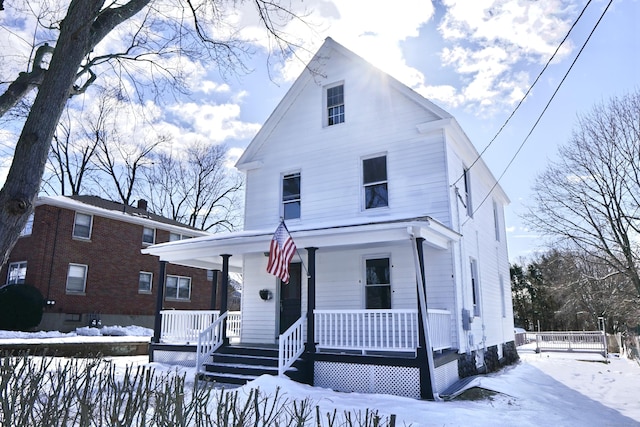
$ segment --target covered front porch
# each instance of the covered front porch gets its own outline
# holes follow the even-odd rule
[[[287,316],[282,315],[290,303],[282,297],[294,288],[276,284],[274,278],[265,273],[266,253],[273,232],[233,233],[224,237],[209,237],[158,245],[146,251],[160,257],[160,261],[220,270],[223,290],[230,271],[245,271],[241,313],[227,311],[225,301],[221,300],[220,309],[196,312],[158,311],[153,348],[165,351],[169,346],[196,349],[192,356],[201,374],[207,373],[217,353],[232,345],[277,347],[277,364],[274,373],[285,375],[302,356],[309,368],[306,381],[311,384],[322,382],[323,374],[316,367],[321,366],[333,371],[348,366],[401,369],[410,367],[420,388],[419,397],[432,396],[431,378],[434,374],[433,354],[457,348],[456,320],[451,306],[427,307],[428,286],[425,282],[424,247],[443,253],[458,236],[447,228],[427,218],[291,231],[305,275],[301,273],[297,292],[296,309]],[[362,309],[362,279],[359,272],[348,270],[365,255],[382,253],[393,259],[389,267],[394,269],[393,289],[388,296],[390,308]],[[449,291],[455,287],[452,280],[440,284]]]

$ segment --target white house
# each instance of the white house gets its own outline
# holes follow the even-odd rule
[[[221,354],[248,352],[247,347],[273,347],[279,358],[273,369],[306,382],[343,391],[378,392],[432,399],[462,376],[493,369],[518,357],[515,352],[509,270],[503,210],[509,200],[456,120],[447,112],[328,38],[267,120],[235,166],[246,173],[245,231],[152,246],[143,252],[157,255],[164,262],[222,271],[223,282],[231,270],[243,273],[241,314],[227,314],[224,301],[216,324],[201,333],[196,357],[200,371],[220,375],[217,379],[247,378],[227,368]],[[283,217],[298,250],[290,265],[291,279],[287,285],[266,272],[270,240]],[[151,346],[154,360],[187,359],[190,347],[160,340]],[[232,360],[237,365],[253,363],[249,358]],[[249,376],[260,373],[255,369],[243,373]],[[224,334],[234,335],[230,346]],[[226,318],[227,329],[220,326]]]

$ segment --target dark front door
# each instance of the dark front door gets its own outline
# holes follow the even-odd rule
[[[301,314],[301,263],[291,263],[289,268],[290,276],[289,284],[280,282],[280,335],[284,332],[294,323],[298,320]]]

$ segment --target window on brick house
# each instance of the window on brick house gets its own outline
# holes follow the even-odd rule
[[[143,227],[143,231],[142,242],[144,244],[154,244],[155,242],[155,229],[147,227]]]
[[[87,265],[75,264],[69,264],[67,279],[66,284],[66,292],[69,293],[84,294],[86,289]]]
[[[184,235],[185,234],[175,233],[171,232],[169,235],[169,241],[175,241],[192,238],[192,236]]]
[[[90,239],[91,235],[92,227],[92,215],[85,214],[76,212],[75,216],[73,232],[73,237],[83,239]]]
[[[25,282],[27,266],[27,261],[22,261],[20,262],[13,262],[8,265],[8,269],[7,280],[6,284],[24,284]]]
[[[139,283],[138,292],[141,293],[151,293],[152,291],[152,278],[153,276],[151,272],[144,272],[142,270],[139,274]]]
[[[20,237],[27,236],[32,234],[34,219],[34,213],[31,213],[28,218],[27,222],[23,228],[20,234]]]
[[[167,275],[165,289],[165,299],[184,300],[190,300],[191,284],[191,278],[182,276]]]

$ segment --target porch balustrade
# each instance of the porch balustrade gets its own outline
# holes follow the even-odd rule
[[[418,346],[418,315],[417,310],[314,310],[314,316],[316,344],[319,349],[334,349],[359,351],[364,353],[376,351],[415,352]],[[433,350],[441,350],[451,347],[451,315],[449,311],[428,309],[430,336]]]
[[[197,343],[200,332],[207,328],[217,320],[220,314],[218,310],[162,310],[161,337],[160,335],[161,342],[168,343]],[[232,338],[240,336],[241,313],[239,312],[228,312],[227,323],[227,337]]]

